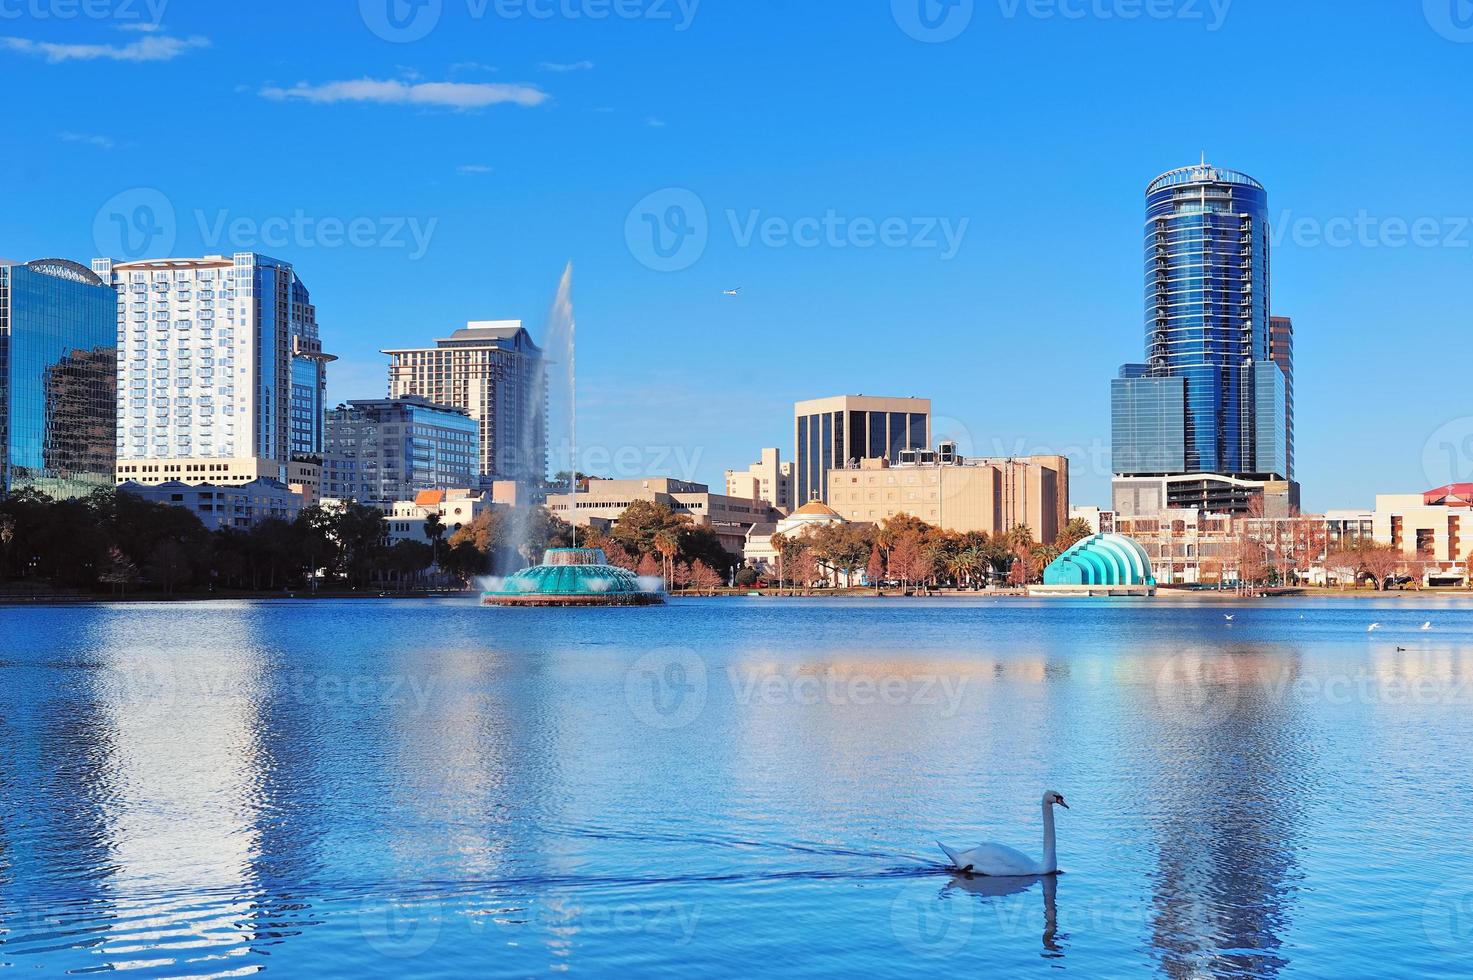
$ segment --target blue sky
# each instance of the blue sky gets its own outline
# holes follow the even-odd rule
[[[225,4],[145,0],[0,0],[0,69],[8,85],[0,255],[77,257],[143,246],[185,254],[252,248],[293,261],[311,290],[333,366],[333,399],[382,395],[385,346],[428,342],[470,319],[523,318],[538,336],[564,263],[575,262],[581,443],[603,454],[605,472],[655,469],[719,484],[724,468],[746,466],[766,444],[791,452],[791,402],[841,392],[924,396],[976,452],[1071,451],[1076,503],[1107,501],[1108,383],[1119,363],[1139,359],[1142,334],[1142,190],[1154,175],[1198,158],[1250,172],[1267,185],[1276,229],[1272,306],[1297,322],[1298,465],[1309,508],[1370,505],[1374,492],[1415,491],[1456,476],[1472,479],[1473,134],[1466,120],[1473,79],[1473,9],[1459,0],[1362,4],[1266,0],[934,0],[703,0],[451,0]]]

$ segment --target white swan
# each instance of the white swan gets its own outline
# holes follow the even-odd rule
[[[1052,875],[1058,873],[1053,805],[1069,808],[1062,795],[1051,790],[1043,795],[1042,802],[1044,835],[1042,861],[1037,861],[1018,851],[998,843],[985,843],[964,851],[958,851],[937,842],[957,870],[988,876],[1013,877]]]
[[[1420,628],[1421,631],[1428,631],[1432,630],[1432,623],[1429,621],[1423,624]]]
[[[1373,632],[1382,628],[1382,625],[1379,623],[1372,623],[1367,627],[1367,632]]]

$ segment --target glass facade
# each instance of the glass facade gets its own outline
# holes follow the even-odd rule
[[[1204,164],[1164,174],[1148,186],[1145,231],[1145,362],[1124,366],[1112,389],[1115,472],[1121,474],[1204,472],[1286,475],[1287,420],[1283,408],[1262,419],[1258,364],[1270,364],[1269,295],[1269,227],[1266,190],[1250,176]],[[1164,379],[1180,381],[1180,386],[1144,384]],[[1160,414],[1180,412],[1179,423]]]
[[[76,497],[113,485],[115,458],[117,339],[115,291],[86,268],[70,261],[50,259],[0,268],[0,492],[32,487],[57,499]]]
[[[930,412],[904,412],[855,409],[841,402],[864,403],[863,395],[845,399],[835,399],[835,410],[796,416],[795,478],[796,484],[795,504],[799,506],[812,500],[827,498],[827,474],[829,470],[854,464],[863,459],[887,459],[892,463],[898,462],[901,450],[928,448]]]
[[[411,500],[419,490],[475,488],[478,475],[479,425],[462,410],[433,404],[413,396],[397,399],[352,401],[331,411],[327,417],[322,489],[324,497],[353,500],[384,508],[396,501]]]

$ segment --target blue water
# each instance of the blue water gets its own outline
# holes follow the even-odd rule
[[[1380,601],[1307,600],[1221,606],[1168,602],[682,600],[655,610],[480,609],[469,602],[278,602],[0,609],[0,968],[52,974],[114,971],[142,976],[319,975],[721,977],[909,976],[939,970],[994,976],[1346,977],[1469,973],[1473,935],[1473,604],[1413,597]],[[1038,854],[1043,790],[1062,791],[1073,808],[1058,813],[1060,878],[1008,882],[956,879],[941,867],[933,840],[965,845],[996,839]]]

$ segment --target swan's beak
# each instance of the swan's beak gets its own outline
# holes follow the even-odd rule
[[[1059,805],[1066,809],[1070,808],[1069,806],[1061,796],[1057,801],[1058,805]]]

